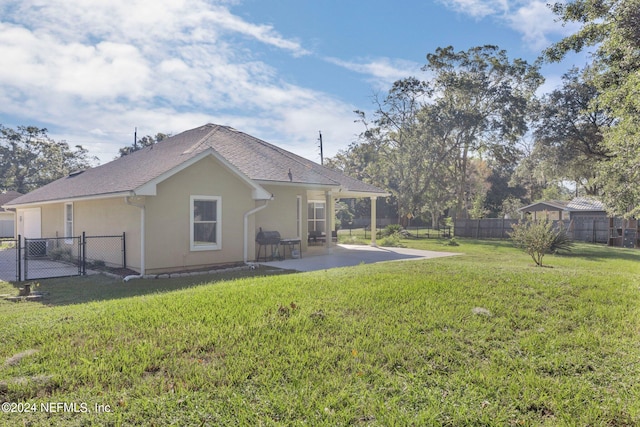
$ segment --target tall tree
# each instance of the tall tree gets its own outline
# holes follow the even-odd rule
[[[511,163],[520,155],[515,143],[527,130],[527,114],[536,89],[542,81],[537,65],[530,65],[521,60],[510,61],[505,52],[494,46],[481,46],[462,52],[455,52],[452,47],[442,48],[427,57],[429,62],[424,69],[431,72],[433,78],[428,83],[412,78],[396,81],[384,99],[375,98],[377,107],[372,121],[368,121],[363,112],[356,111],[365,127],[361,142],[338,156],[335,161],[344,172],[371,177],[373,182],[390,190],[397,200],[399,215],[431,214],[434,224],[447,208],[456,206],[458,215],[464,216],[473,203],[481,205],[487,192],[486,179],[489,173],[474,173],[480,170],[469,165],[485,165],[484,160],[500,163]]]
[[[345,150],[339,150],[335,156],[330,158],[325,158],[324,165],[328,167],[360,180],[374,185],[383,186],[384,182],[378,172],[379,164],[381,160],[379,150],[372,144],[364,141],[360,143],[353,143]],[[363,113],[360,113],[360,117],[363,117]]]
[[[493,161],[490,165],[491,173],[487,180],[490,187],[486,194],[485,205],[490,217],[504,218],[507,215],[512,218],[516,218],[514,214],[517,209],[525,205],[523,203],[526,197],[526,189],[519,185],[510,183],[515,171],[516,165],[508,164],[498,164]]]
[[[594,68],[596,72],[594,82],[599,92],[598,101],[617,121],[604,134],[603,145],[610,156],[609,160],[601,163],[601,181],[606,202],[611,212],[627,216],[640,215],[640,187],[636,183],[640,181],[640,0],[574,0],[567,3],[555,3],[552,10],[565,22],[576,22],[582,25],[577,32],[555,44],[545,51],[546,58],[552,61],[558,61],[571,51],[581,52],[587,46],[596,46],[595,51],[592,56]]]
[[[498,162],[514,163],[518,155],[516,142],[528,130],[527,123],[530,102],[534,97],[535,91],[543,81],[538,64],[531,65],[520,59],[510,61],[505,51],[495,46],[488,45],[472,48],[466,51],[455,52],[453,47],[438,48],[435,53],[427,55],[428,62],[423,69],[434,75],[429,84],[435,96],[434,107],[439,111],[434,117],[442,135],[456,154],[455,164],[456,172],[456,216],[461,217],[467,216],[467,171],[470,160],[474,155],[485,155]]]
[[[119,153],[118,157],[122,157],[144,148],[152,145],[165,139],[169,137],[170,135],[162,133],[158,133],[154,136],[148,135],[136,140],[132,145],[126,146],[119,149]]]
[[[598,102],[598,91],[592,80],[592,69],[579,70],[575,67],[563,76],[563,84],[561,88],[553,91],[543,98],[535,131],[535,146],[533,154],[536,167],[546,169],[554,180],[571,180],[588,195],[599,195],[601,188],[597,179],[598,164],[611,158],[611,154],[603,143],[603,134],[614,124],[614,119]]]
[[[30,126],[19,126],[15,129],[5,127],[0,124],[0,187],[5,190],[11,190],[26,193],[64,176],[75,170],[85,169],[97,162],[97,158],[88,155],[88,151],[80,145],[76,145],[73,150],[66,141],[55,142],[47,136],[47,129]]]
[[[422,208],[424,188],[428,181],[428,162],[425,162],[424,154],[427,143],[424,134],[418,131],[418,114],[425,106],[424,102],[429,92],[427,84],[415,78],[409,78],[395,82],[383,101],[376,98],[377,108],[373,122],[369,123],[363,112],[356,112],[366,129],[362,136],[365,144],[375,149],[377,162],[369,167],[370,171],[378,176],[378,182],[385,186],[396,197],[400,217],[415,213]]]

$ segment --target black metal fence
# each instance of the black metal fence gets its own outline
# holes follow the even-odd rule
[[[74,237],[72,238],[51,238],[23,239],[22,274],[24,280],[29,280],[45,278],[72,276],[82,274],[82,244],[81,237]]]
[[[0,280],[7,281],[19,281],[20,275],[20,259],[19,252],[20,254],[19,245],[20,241],[16,238],[2,238],[0,241]]]
[[[409,226],[404,229],[407,236],[409,237],[413,237],[417,239],[424,238],[448,238],[452,237],[452,227],[445,226],[437,228],[415,226]]]
[[[448,238],[452,237],[452,227],[448,226],[442,226],[438,228],[435,228],[423,226],[410,226],[402,228],[402,232],[406,237],[418,239],[443,238]],[[364,239],[369,239],[371,236],[371,229],[369,224],[364,227],[353,227],[341,228],[338,232],[338,236],[359,236],[361,237],[364,232]],[[377,236],[381,237],[386,227],[378,225],[376,228]],[[390,225],[397,225],[395,224],[387,224]]]
[[[121,235],[87,236],[83,233],[83,267],[86,271],[87,267],[91,270],[127,269],[126,256],[126,245],[125,232]]]
[[[96,271],[105,271],[121,269],[126,269],[126,239],[125,234],[108,236],[87,236],[84,232],[81,236],[69,238],[62,237],[30,239],[19,236],[15,239],[0,239],[0,280],[9,281],[22,281],[58,277],[84,275]]]

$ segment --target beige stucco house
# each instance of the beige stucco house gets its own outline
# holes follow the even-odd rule
[[[21,193],[14,191],[8,191],[6,192],[0,192],[0,238],[13,238],[15,235],[15,227],[16,223],[15,218],[15,212],[11,210],[5,208],[2,206],[22,195]]]
[[[79,171],[11,201],[5,207],[15,209],[17,220],[17,233],[28,238],[69,237],[85,232],[89,235],[107,235],[127,233],[127,266],[141,274],[152,274],[241,261],[247,262],[255,259],[256,249],[255,237],[259,229],[278,231],[283,238],[301,239],[303,254],[307,247],[307,235],[310,230],[334,230],[334,215],[324,214],[333,211],[335,200],[342,198],[368,198],[372,199],[371,222],[374,229],[376,220],[375,199],[387,194],[382,190],[322,166],[261,140],[226,126],[209,124],[184,132],[103,165],[83,171]],[[326,239],[326,245],[331,245],[331,239]]]

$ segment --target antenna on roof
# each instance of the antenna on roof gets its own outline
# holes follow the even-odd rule
[[[323,165],[323,145],[322,134],[320,130],[319,133],[319,139],[318,137],[320,152],[321,165]]]
[[[137,127],[135,127],[134,130],[134,142],[133,147],[134,145],[134,151],[137,150]]]

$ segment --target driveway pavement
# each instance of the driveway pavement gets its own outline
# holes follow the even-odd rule
[[[0,251],[0,280],[7,281],[7,282],[16,280],[16,248],[5,248]]]
[[[386,248],[356,245],[337,245],[332,248],[329,254],[325,248],[319,248],[310,247],[308,251],[303,253],[303,258],[299,259],[287,259],[282,261],[262,262],[259,264],[272,267],[300,271],[312,271],[321,270],[339,267],[354,266],[363,263],[367,264],[383,262],[427,259],[460,255],[459,253],[428,251],[422,250],[402,248]]]

